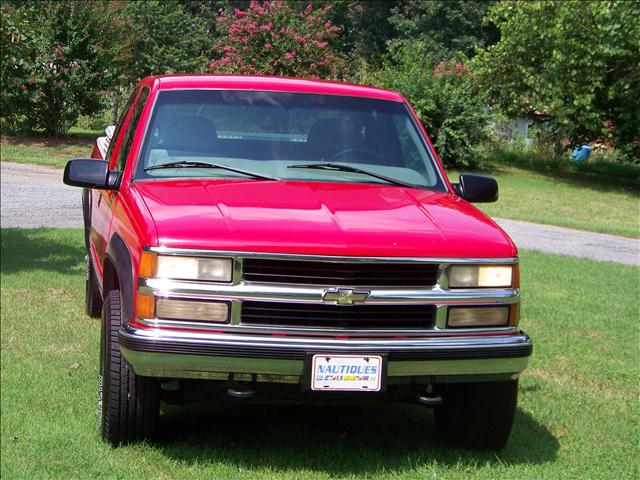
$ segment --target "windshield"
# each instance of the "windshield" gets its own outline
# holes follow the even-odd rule
[[[347,96],[231,90],[178,90],[159,92],[136,169],[136,179],[183,178],[218,178],[233,177],[256,180],[265,178],[306,181],[408,184],[420,188],[444,190],[433,161],[405,105],[399,102]],[[336,164],[337,168],[317,167],[314,163]]]

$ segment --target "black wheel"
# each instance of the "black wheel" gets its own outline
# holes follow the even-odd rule
[[[499,382],[487,382],[452,384],[441,384],[435,389],[443,398],[443,404],[435,409],[435,418],[438,432],[447,439],[471,448],[499,450],[504,447],[511,432],[517,402],[518,380]]]
[[[103,306],[103,300],[98,285],[94,268],[88,254],[85,258],[86,262],[85,296],[85,308],[86,314],[93,318],[100,318]]]
[[[115,445],[139,441],[153,437],[157,426],[159,415],[159,384],[156,378],[137,376],[120,352],[118,337],[118,331],[121,324],[121,300],[119,290],[112,290],[106,294],[103,310],[100,351],[99,395],[99,406],[98,410],[99,424],[103,439]]]

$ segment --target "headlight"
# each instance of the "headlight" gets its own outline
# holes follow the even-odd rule
[[[449,280],[449,288],[456,288],[498,287],[508,287],[517,286],[517,270],[514,276],[514,265],[489,265],[485,266],[479,265],[454,265],[450,267]]]
[[[224,258],[190,257],[182,256],[157,255],[150,252],[143,252],[140,263],[139,276],[146,278],[161,278],[183,280],[193,280],[223,282],[231,282],[233,270],[233,260]]]
[[[498,307],[450,307],[448,314],[448,326],[456,328],[475,327],[488,327],[507,326],[509,322],[509,307],[504,306]]]

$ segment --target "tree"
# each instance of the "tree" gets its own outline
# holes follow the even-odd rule
[[[261,2],[252,1],[246,10],[236,9],[232,14],[222,13],[218,20],[218,30],[221,35],[213,44],[214,57],[210,64],[210,71],[214,72],[244,74],[259,74],[325,78],[341,78],[346,72],[346,61],[331,49],[331,44],[336,38],[340,30],[327,18],[330,6],[315,9],[309,4],[300,11],[295,8],[298,4],[279,0]]]
[[[384,63],[382,68],[372,72],[364,72],[358,81],[402,92],[412,106],[428,132],[440,157],[446,165],[463,168],[477,166],[483,159],[483,152],[478,148],[487,137],[491,115],[486,107],[485,98],[481,92],[476,78],[463,62],[454,59],[437,62],[429,46],[419,42],[404,45],[391,53]]]
[[[112,12],[104,2],[70,2],[66,1],[40,2],[28,1],[3,3],[2,50],[2,73],[1,102],[4,126],[13,131],[32,131],[42,129],[50,135],[61,135],[74,125],[80,115],[91,115],[104,108],[103,100],[105,91],[113,85],[115,72],[111,67],[111,60],[117,53],[118,47],[111,36]]]
[[[206,70],[210,45],[215,35],[215,25],[212,18],[225,3],[218,0],[199,1],[195,0],[133,0],[114,4],[118,11],[114,27],[118,29],[117,38],[122,48],[120,57],[112,60],[119,74],[111,95],[112,105],[112,123],[116,122],[119,108],[122,102],[123,93],[130,90],[137,81],[147,76],[175,73],[198,73]]]
[[[349,0],[347,1],[315,1],[309,2],[315,7],[321,7],[332,6],[327,15],[332,23],[340,28],[340,33],[334,44],[336,51],[349,60],[350,64],[354,67],[364,63],[371,63],[379,65],[386,51],[386,43],[397,35],[394,28],[388,20],[394,7],[395,3],[387,0]]]
[[[638,67],[640,56],[640,3],[621,1],[579,1],[523,2],[505,1],[491,7],[489,17],[500,28],[501,38],[499,43],[485,50],[475,60],[485,86],[491,98],[506,113],[513,116],[534,112],[543,112],[549,115],[556,132],[558,150],[563,139],[570,138],[575,144],[601,138],[612,138],[621,150],[638,159],[638,144],[640,124],[640,71]]]
[[[219,0],[178,0],[186,12],[192,15],[204,18],[207,22],[209,28],[213,28],[215,31],[215,21],[220,12],[231,5],[235,8],[241,8],[245,2],[241,1]]]
[[[0,99],[1,110],[3,115],[3,126],[11,130],[17,130],[24,119],[22,113],[31,103],[30,97],[26,90],[25,79],[29,78],[32,70],[32,64],[29,53],[33,50],[32,41],[27,34],[30,28],[24,10],[14,8],[5,2],[1,6],[2,20],[0,24],[0,40],[2,47],[2,61],[0,65],[2,82],[2,87]]]
[[[409,0],[402,0],[393,9],[389,21],[398,33],[397,37],[389,43],[394,49],[400,44],[410,43],[417,40],[429,46],[438,58],[454,57],[457,51],[468,57],[472,57],[476,49],[496,43],[500,37],[494,25],[484,20],[488,7],[496,0],[433,0],[429,1]]]
[[[122,84],[129,85],[146,76],[173,73],[198,73],[206,70],[210,45],[208,18],[190,13],[178,0],[134,0],[127,3],[120,14],[126,26],[127,37],[125,41],[128,54],[123,69]]]

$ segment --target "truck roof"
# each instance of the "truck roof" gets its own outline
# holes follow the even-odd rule
[[[399,93],[389,90],[374,87],[341,82],[297,78],[266,76],[221,75],[205,74],[179,74],[177,75],[149,76],[141,80],[140,83],[160,90],[181,89],[227,89],[293,92],[352,96],[373,98],[401,102],[405,100]]]

